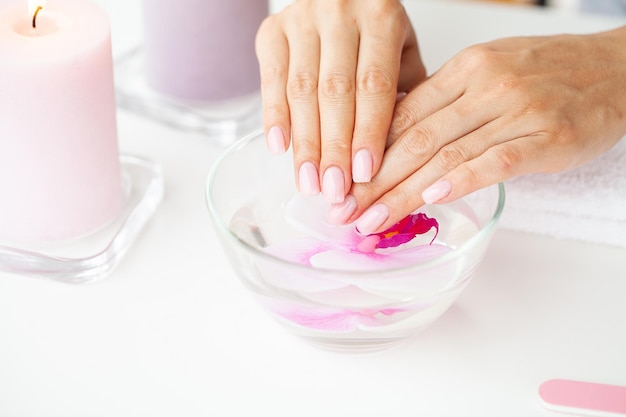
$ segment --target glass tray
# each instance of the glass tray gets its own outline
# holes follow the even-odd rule
[[[115,60],[115,79],[117,100],[120,107],[178,129],[193,131],[209,137],[212,141],[221,146],[228,146],[238,139],[262,127],[262,102],[260,91],[244,97],[216,102],[187,102],[170,98],[155,91],[146,84],[143,68],[143,54],[141,48],[137,48]]]
[[[119,216],[100,230],[82,237],[65,241],[32,245],[12,245],[8,242],[0,242],[0,271],[21,275],[45,278],[68,283],[87,283],[100,279],[111,273],[121,260],[143,227],[153,214],[162,200],[164,188],[163,176],[160,166],[150,161],[127,155],[121,155],[121,163],[123,184],[126,196],[125,204]]]

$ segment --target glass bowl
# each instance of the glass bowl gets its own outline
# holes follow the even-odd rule
[[[324,348],[343,351],[367,351],[383,349],[412,337],[431,324],[446,311],[474,276],[490,243],[504,205],[504,186],[499,184],[484,188],[452,203],[422,206],[418,211],[438,221],[439,228],[415,239],[428,256],[404,257],[402,264],[387,261],[386,255],[368,254],[358,268],[348,268],[340,262],[318,266],[297,260],[307,249],[302,248],[313,241],[322,247],[328,246],[317,236],[309,236],[294,225],[293,217],[323,217],[324,203],[316,197],[300,197],[296,190],[291,152],[276,157],[267,152],[263,132],[256,132],[234,143],[216,162],[208,178],[206,196],[209,211],[222,247],[233,268],[245,286],[269,313],[295,335]],[[353,234],[354,225],[335,229]],[[325,224],[319,228],[333,234],[333,226]]]

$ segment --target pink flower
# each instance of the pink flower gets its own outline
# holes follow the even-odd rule
[[[290,261],[318,268],[340,270],[363,271],[398,268],[426,261],[450,251],[447,246],[434,243],[440,227],[436,219],[430,218],[423,213],[411,214],[384,232],[365,236],[360,235],[353,225],[341,226],[330,225],[324,221],[324,214],[327,207],[322,201],[296,196],[289,201],[285,208],[285,216],[289,224],[304,235],[300,238],[281,242],[268,246],[266,250],[276,256]],[[432,231],[432,238],[415,239]]]

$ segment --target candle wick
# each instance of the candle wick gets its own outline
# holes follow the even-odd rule
[[[35,28],[36,28],[36,21],[38,13],[42,10],[42,6],[38,6],[33,16],[32,23],[32,27]]]

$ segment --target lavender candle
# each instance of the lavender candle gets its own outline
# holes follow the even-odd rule
[[[261,22],[268,14],[268,0],[143,0],[145,72],[148,85],[158,92],[177,99],[200,101],[216,101],[243,96],[257,91],[260,83],[254,45],[256,32]]]

